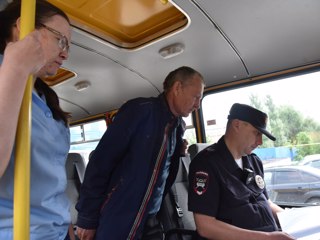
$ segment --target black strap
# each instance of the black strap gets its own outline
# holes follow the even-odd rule
[[[174,184],[171,188],[169,193],[170,193],[171,198],[174,203],[177,217],[177,220],[180,228],[183,228],[183,224],[182,219],[183,215],[183,211],[178,202],[177,191],[176,192],[176,187]]]
[[[183,215],[184,215],[183,210],[180,206],[179,203],[178,196],[175,183],[173,184],[169,191],[170,196],[175,208],[176,212],[177,219],[179,227],[179,228],[183,228],[184,226],[182,219]],[[182,165],[179,170],[181,175],[185,172],[187,176],[188,174],[189,167],[190,161],[190,156],[188,155],[184,157],[180,157],[180,165],[182,161]]]
[[[190,154],[186,154],[186,156],[180,158],[182,163],[183,163],[183,165],[184,169],[188,176],[189,172],[189,166],[191,161],[190,156]]]

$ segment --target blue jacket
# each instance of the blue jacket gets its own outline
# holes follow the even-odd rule
[[[130,101],[122,106],[116,116],[114,121],[108,128],[98,145],[88,164],[77,207],[78,212],[78,220],[77,225],[82,228],[89,229],[97,228],[96,239],[120,240],[125,239],[137,239],[143,229],[148,210],[148,202],[153,191],[153,187],[159,172],[157,165],[166,160],[166,132],[176,128],[176,147],[170,165],[170,172],[166,182],[165,193],[170,188],[175,179],[178,170],[182,144],[182,138],[185,128],[185,124],[181,118],[175,118],[170,111],[163,93],[156,98],[138,98]],[[174,120],[174,127],[169,127]]]

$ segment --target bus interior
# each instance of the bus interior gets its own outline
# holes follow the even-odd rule
[[[72,117],[70,124],[71,140],[69,171],[78,174],[81,183],[91,153],[95,148],[120,106],[129,100],[138,97],[150,97],[159,95],[162,91],[163,80],[170,71],[182,66],[189,66],[200,72],[204,76],[205,88],[200,109],[194,112],[184,119],[187,125],[185,136],[189,143],[189,156],[184,161],[190,162],[196,153],[208,145],[216,142],[224,133],[228,112],[232,104],[237,102],[251,105],[265,111],[269,116],[268,128],[277,138],[276,143],[264,138],[264,144],[254,151],[262,159],[266,173],[265,179],[270,197],[276,203],[284,207],[301,207],[320,204],[320,169],[308,173],[300,163],[310,155],[320,154],[320,111],[318,107],[320,100],[319,88],[320,78],[320,0],[284,0],[280,1],[242,0],[93,0],[48,0],[53,4],[64,10],[71,19],[72,31],[69,59],[65,62],[56,76],[50,78],[47,82],[57,93],[63,110],[71,113]],[[184,233],[195,229],[191,214],[186,206],[187,168],[182,170],[176,181],[176,196],[181,199],[180,206],[171,206],[166,217],[178,219],[174,226],[167,224],[167,239],[179,239],[173,230],[179,228]],[[291,177],[285,183],[275,182],[294,170],[295,177]],[[0,7],[5,6],[7,1],[2,0]],[[77,212],[73,209],[74,220]],[[301,186],[300,182],[306,182],[305,186]],[[169,205],[170,199],[164,201]],[[77,196],[73,196],[76,203]]]

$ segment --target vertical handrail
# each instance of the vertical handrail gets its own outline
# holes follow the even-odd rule
[[[16,136],[15,149],[14,185],[14,204],[13,213],[14,219],[13,224],[14,228],[13,232],[14,236],[14,240],[22,240],[20,239],[29,240],[30,238],[30,161],[31,153],[30,149],[31,145],[31,112],[33,80],[33,76],[29,76],[23,98],[19,116]],[[35,12],[36,0],[21,0],[21,14],[20,39],[24,38],[29,33],[34,29],[35,19]]]

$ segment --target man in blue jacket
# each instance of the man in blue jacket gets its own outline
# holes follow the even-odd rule
[[[204,84],[203,78],[200,73],[189,67],[181,67],[169,73],[163,84],[164,92],[155,98],[139,98],[129,101],[122,106],[116,116],[113,123],[109,126],[94,152],[87,167],[83,184],[81,188],[80,197],[77,207],[78,213],[77,234],[81,240],[87,240],[96,239],[101,240],[146,239],[148,227],[157,222],[156,215],[160,208],[163,197],[174,181],[179,167],[179,158],[185,151],[186,147],[182,138],[185,130],[185,124],[181,117],[186,117],[194,110],[199,108],[201,99],[203,94]]]

